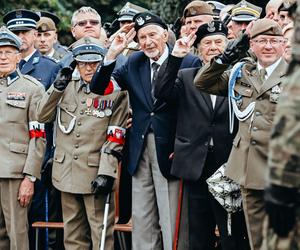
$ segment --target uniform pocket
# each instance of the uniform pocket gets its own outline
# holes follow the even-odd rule
[[[9,146],[10,151],[15,153],[28,154],[28,145],[26,144],[14,143],[10,143]]]
[[[65,156],[65,154],[63,153],[58,152],[56,153],[55,153],[54,157],[53,161],[54,159],[54,162],[63,163]]]
[[[18,108],[22,108],[22,109],[26,108],[26,103],[25,101],[15,100],[6,100],[6,103],[11,106],[14,107]]]
[[[93,167],[99,167],[100,155],[96,156],[98,155],[92,155],[88,156],[88,166]]]

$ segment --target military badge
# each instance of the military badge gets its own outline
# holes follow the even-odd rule
[[[211,23],[208,23],[207,31],[211,33],[215,32],[216,28],[215,30],[214,24],[215,26],[214,22],[209,22]]]
[[[141,17],[140,17],[136,19],[137,24],[140,26],[142,26],[145,22],[145,20]]]
[[[7,95],[7,100],[25,100],[26,96],[26,93],[22,92],[8,92]]]
[[[269,98],[270,102],[274,103],[278,103],[279,97],[282,90],[277,84],[276,86],[274,86],[271,90],[270,96]]]

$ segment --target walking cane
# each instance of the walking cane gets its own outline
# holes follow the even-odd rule
[[[179,194],[177,209],[176,220],[175,229],[173,245],[173,250],[177,250],[178,248],[179,232],[180,228],[181,212],[182,207],[183,193],[183,183],[182,179],[180,179]]]
[[[100,247],[100,250],[104,250],[105,248],[105,242],[106,236],[107,224],[109,209],[111,193],[110,192],[107,196],[105,203],[104,215],[102,229],[103,227],[102,231]]]

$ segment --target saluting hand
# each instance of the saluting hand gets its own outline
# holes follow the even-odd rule
[[[106,60],[115,60],[117,56],[123,52],[123,51],[127,46],[133,39],[135,37],[136,33],[133,26],[135,24],[129,24],[124,30],[124,32],[119,32],[115,37],[111,44],[109,49],[106,55]]]
[[[32,182],[25,176],[22,182],[21,182],[18,194],[18,200],[20,204],[21,207],[25,207],[28,206],[31,201],[32,198],[34,193],[34,183]]]
[[[193,44],[197,36],[196,36],[194,32],[187,36],[183,37],[179,39],[175,42],[175,45],[173,49],[172,54],[173,56],[181,58],[187,55],[190,51],[191,47]]]

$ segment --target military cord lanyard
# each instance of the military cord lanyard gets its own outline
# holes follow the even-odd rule
[[[248,119],[254,111],[255,107],[255,102],[251,102],[242,112],[237,105],[237,101],[241,100],[242,96],[241,95],[235,96],[234,89],[237,78],[241,78],[241,69],[245,62],[240,62],[236,64],[235,64],[232,69],[229,78],[228,90],[229,116],[229,125],[230,133],[234,132],[233,131],[234,123],[234,113],[235,115],[239,121],[244,121]]]
[[[58,124],[61,131],[65,134],[69,134],[73,129],[75,125],[76,118],[77,117],[68,111],[64,109],[64,111],[72,117],[72,118],[67,128],[61,124],[61,107],[58,106],[58,110],[57,113],[58,111],[57,117],[58,115]]]

